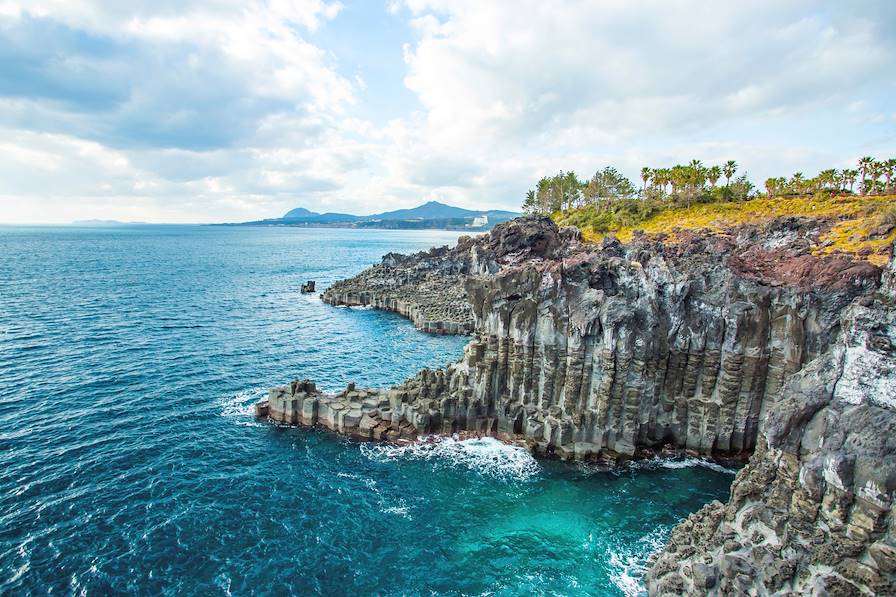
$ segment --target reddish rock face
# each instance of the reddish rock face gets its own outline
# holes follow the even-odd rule
[[[880,279],[882,269],[868,262],[845,255],[830,255],[816,256],[809,254],[797,254],[784,250],[767,250],[757,246],[751,246],[730,256],[728,264],[734,273],[745,278],[773,286],[790,285],[804,290],[813,289],[839,289],[855,286],[870,288],[876,287]]]

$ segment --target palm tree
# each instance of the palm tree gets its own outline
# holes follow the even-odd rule
[[[852,169],[845,169],[841,172],[843,173],[843,181],[845,185],[848,185],[850,194],[853,192],[854,185],[857,179],[858,174],[858,170]]]
[[[791,185],[793,190],[795,194],[801,194],[804,192],[805,182],[804,176],[802,172],[795,172],[791,179]]]
[[[715,186],[722,174],[722,170],[718,165],[714,165],[707,170],[706,176],[709,181],[712,188],[715,188]]]
[[[706,170],[703,166],[701,160],[693,159],[688,166],[690,170],[689,177],[691,185],[696,189],[702,189],[705,183],[706,177]]]
[[[821,189],[825,190],[829,190],[834,183],[836,179],[838,174],[836,169],[828,169],[819,173],[817,178],[819,185]]]
[[[732,160],[728,160],[722,167],[722,171],[726,179],[726,186],[730,187],[730,181],[736,172],[738,167],[736,161]]]
[[[896,158],[890,158],[884,162],[884,170],[883,174],[885,178],[885,192],[890,193],[891,184],[891,180],[896,173]]]
[[[870,167],[871,181],[871,187],[872,191],[879,190],[879,184],[878,180],[885,171],[885,164],[882,162],[874,161]]]
[[[842,191],[844,186],[845,180],[845,171],[839,171],[835,170],[834,178],[833,182],[835,194]]]
[[[655,173],[651,168],[644,166],[641,170],[641,177],[643,181],[643,189],[646,194],[647,187],[648,183]]]
[[[778,185],[778,178],[769,178],[765,180],[765,185],[767,192],[768,197],[770,198],[776,195],[778,189],[777,185]]]
[[[671,181],[671,174],[669,168],[662,168],[654,170],[654,182],[661,187],[663,193],[666,194],[667,192],[667,187]]]
[[[689,178],[687,174],[687,167],[680,165],[676,165],[671,168],[670,176],[672,189],[672,193],[676,194],[686,186]]]
[[[862,194],[867,194],[868,190],[866,180],[871,168],[874,163],[874,159],[869,156],[864,156],[858,162],[859,171],[861,174],[861,184]]]

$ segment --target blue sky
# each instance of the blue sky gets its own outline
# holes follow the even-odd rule
[[[896,3],[889,1],[758,0],[721,3],[708,0],[579,0],[491,2],[480,0],[371,0],[339,3],[320,0],[116,0],[0,0],[0,222],[61,222],[91,218],[173,222],[237,221],[277,216],[294,207],[363,213],[410,206],[434,199],[470,208],[517,208],[525,192],[540,176],[571,168],[584,177],[609,164],[637,179],[641,165],[660,166],[697,159],[712,164],[735,158],[752,179],[851,165],[859,156],[896,157],[896,35]]]

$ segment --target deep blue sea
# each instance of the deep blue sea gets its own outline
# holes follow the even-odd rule
[[[426,336],[399,316],[370,310],[335,308],[298,292],[302,281],[315,278],[320,290],[337,279],[353,275],[391,251],[409,252],[455,241],[458,233],[182,226],[137,226],[113,228],[0,228],[0,594],[134,595],[636,595],[646,556],[661,546],[673,524],[712,499],[726,499],[732,474],[691,461],[633,466],[610,472],[533,458],[489,439],[402,448],[349,441],[323,431],[280,427],[254,421],[250,409],[268,387],[298,377],[314,378],[323,389],[338,390],[350,381],[380,387],[399,382],[425,366],[438,366],[459,358],[466,338]]]

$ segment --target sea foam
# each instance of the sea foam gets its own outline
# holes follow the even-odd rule
[[[647,593],[643,580],[646,574],[650,557],[664,547],[671,529],[660,526],[650,533],[642,537],[633,545],[625,546],[613,546],[608,549],[608,559],[609,577],[612,583],[627,597],[638,597]]]
[[[509,445],[490,437],[460,440],[453,437],[423,436],[417,442],[405,445],[373,444],[362,444],[361,448],[363,453],[372,460],[381,462],[405,459],[427,461],[438,467],[464,468],[492,478],[511,481],[524,481],[532,479],[539,474],[540,468],[537,462],[528,451],[523,448]]]
[[[690,457],[671,459],[658,457],[654,458],[629,462],[628,467],[636,469],[644,469],[648,470],[661,468],[670,469],[680,469],[696,467],[701,467],[718,472],[733,475],[737,473],[736,469],[728,468],[710,460],[688,456]]]
[[[221,399],[218,404],[221,416],[234,420],[238,424],[246,426],[253,426],[260,425],[255,418],[255,404],[262,400],[267,394],[267,390],[263,388],[252,388],[232,396],[228,396]]]

